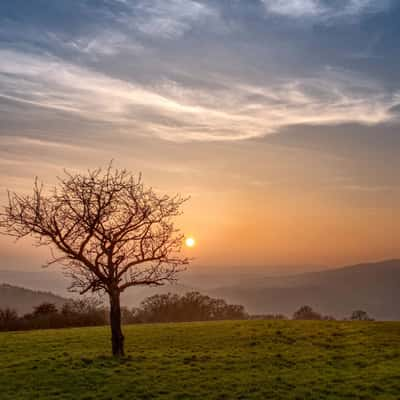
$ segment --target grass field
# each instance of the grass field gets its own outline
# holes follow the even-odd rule
[[[372,323],[268,321],[247,321],[243,322],[220,322],[125,326],[127,357],[119,362],[109,357],[109,333],[107,328],[85,328],[0,334],[0,400],[34,399],[263,399],[400,399],[400,323]]]

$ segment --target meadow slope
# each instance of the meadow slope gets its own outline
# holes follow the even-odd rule
[[[138,325],[125,327],[127,357],[119,362],[109,357],[109,330],[103,327],[9,333],[0,333],[0,396],[1,400],[36,399],[166,399],[332,399],[400,399],[400,322],[361,322],[253,321],[229,322]]]

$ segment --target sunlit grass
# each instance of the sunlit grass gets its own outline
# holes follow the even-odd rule
[[[120,361],[109,358],[109,331],[104,327],[0,334],[0,396],[2,400],[23,399],[265,399],[398,399],[400,395],[400,323],[369,323],[270,321],[246,321],[242,322],[221,322],[125,326],[127,357]]]

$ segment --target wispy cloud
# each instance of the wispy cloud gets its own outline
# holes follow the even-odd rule
[[[143,0],[136,2],[124,2],[128,7],[129,12],[124,14],[117,19],[131,29],[137,30],[144,34],[156,37],[169,39],[179,37],[192,28],[193,24],[209,19],[217,17],[217,11],[203,3],[191,0],[172,0],[168,1],[160,0]]]
[[[364,13],[381,11],[390,5],[390,0],[346,0],[342,2],[327,1],[321,0],[262,0],[268,12],[274,14],[293,18],[306,17],[318,17],[320,21],[324,21],[336,18],[341,18],[358,16]]]
[[[90,35],[78,37],[77,39],[64,42],[63,45],[79,52],[88,54],[95,57],[98,56],[113,56],[123,51],[126,52],[132,52],[137,53],[143,51],[143,46],[132,38],[121,32],[110,30],[99,32]]]
[[[315,16],[319,15],[324,12],[324,7],[321,5],[319,0],[263,0],[264,3],[268,12],[273,13],[280,15],[292,17]]]
[[[389,95],[376,83],[361,80],[345,71],[326,69],[313,78],[296,78],[269,85],[255,86],[221,77],[218,89],[185,86],[174,81],[160,79],[146,85],[133,81],[112,78],[101,73],[48,56],[31,55],[9,50],[0,50],[0,98],[46,109],[52,109],[76,115],[83,119],[106,123],[121,131],[161,137],[168,140],[235,140],[262,136],[287,126],[301,124],[336,124],[346,122],[356,122],[366,124],[374,124],[390,120],[393,116],[390,110],[399,102],[398,94]]]

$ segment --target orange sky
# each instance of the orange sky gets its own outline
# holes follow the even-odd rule
[[[192,198],[184,205],[184,215],[176,222],[187,235],[193,235],[197,241],[196,248],[185,251],[195,258],[194,264],[208,266],[268,267],[293,264],[293,271],[302,269],[304,265],[336,266],[364,261],[400,257],[399,237],[400,233],[400,211],[395,207],[400,195],[394,186],[391,190],[380,190],[371,183],[370,171],[364,169],[365,156],[354,154],[351,158],[258,141],[210,144],[196,143],[159,143],[157,147],[144,140],[138,151],[118,144],[110,145],[107,151],[95,148],[82,159],[81,154],[66,146],[51,147],[30,143],[31,154],[9,163],[9,167],[2,172],[2,202],[5,202],[5,186],[22,192],[30,189],[35,173],[47,183],[55,183],[55,177],[61,174],[64,166],[79,170],[104,164],[113,156],[116,166],[143,172],[144,181],[158,190],[169,193],[179,192]],[[1,269],[12,267],[34,269],[46,260],[46,250],[32,248],[27,240],[14,245],[8,238],[1,237],[2,258]],[[140,157],[140,153],[149,154],[144,163]],[[381,179],[387,176],[383,170]]]

